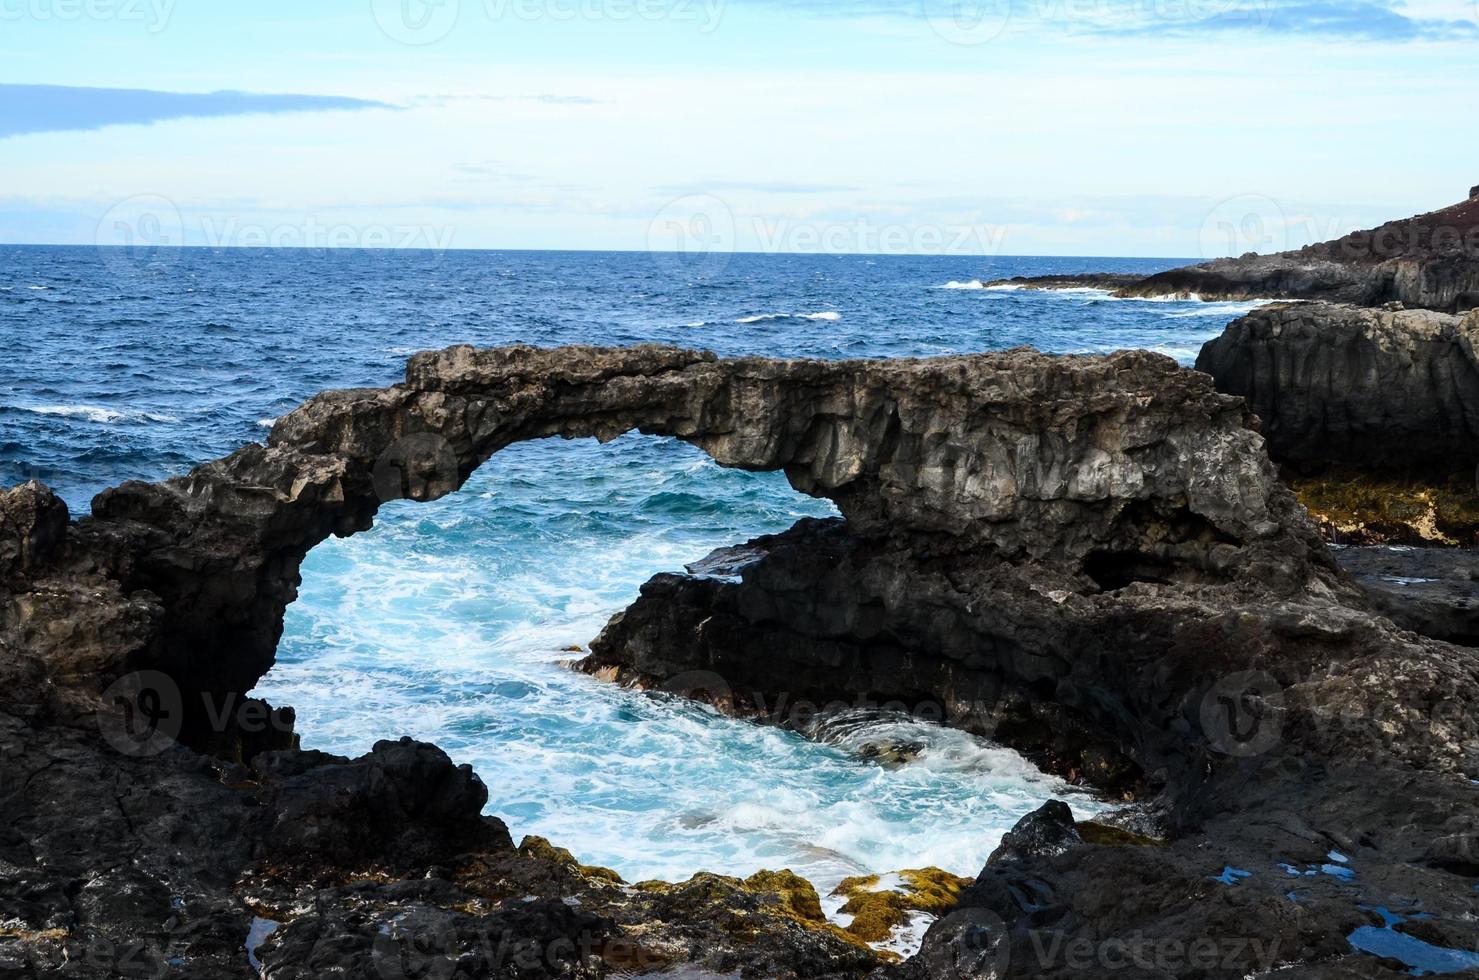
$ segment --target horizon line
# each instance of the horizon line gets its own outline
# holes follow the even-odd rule
[[[304,252],[402,252],[435,254],[449,252],[479,253],[516,252],[537,253],[638,254],[681,256],[690,254],[677,250],[630,248],[559,248],[447,246],[442,248],[422,246],[242,245],[209,245],[205,244],[142,246],[90,244],[57,242],[0,242],[0,248],[60,248],[114,251],[141,249],[152,251],[196,251],[219,252],[245,251]],[[720,255],[861,258],[1071,258],[1163,260],[1199,262],[1214,261],[1210,258],[1161,255],[1100,255],[1077,253],[853,252],[764,251],[737,249],[695,253],[690,256],[697,262]]]

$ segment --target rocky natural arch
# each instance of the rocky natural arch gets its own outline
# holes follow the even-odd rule
[[[1071,934],[1177,933],[1165,894],[1201,895],[1215,870],[1318,860],[1331,846],[1356,854],[1366,881],[1451,916],[1471,905],[1473,816],[1460,816],[1479,765],[1479,673],[1471,653],[1402,633],[1367,609],[1275,473],[1243,402],[1214,392],[1210,379],[1148,352],[1061,359],[1026,351],[915,361],[732,361],[672,348],[449,350],[413,358],[402,386],[322,394],[277,423],[269,440],[160,484],[129,484],[98,496],[92,516],[72,523],[62,502],[38,483],[1,493],[0,753],[16,755],[26,777],[0,786],[46,883],[97,864],[70,848],[80,833],[103,851],[114,838],[221,905],[220,920],[239,929],[245,908],[219,886],[261,861],[330,862],[345,870],[393,858],[409,881],[429,881],[474,848],[488,855],[477,888],[511,868],[572,867],[536,846],[515,861],[504,825],[479,815],[487,791],[430,746],[386,745],[353,762],[297,751],[208,709],[249,690],[269,667],[304,554],[328,536],[364,530],[388,497],[434,498],[457,489],[478,464],[513,441],[554,436],[609,438],[632,429],[693,442],[725,466],[784,471],[796,489],[835,500],[845,522],[802,525],[758,544],[738,576],[655,579],[595,645],[589,666],[643,684],[699,668],[727,677],[739,712],[781,688],[825,695],[902,688],[952,704],[990,690],[996,734],[1057,769],[1153,803],[1141,817],[1170,837],[1164,849],[1124,848],[1122,836],[1086,842],[1049,813],[1000,852],[960,903],[1010,930],[1014,950],[1048,912]],[[1314,920],[1281,912],[1287,881],[1269,875],[1237,881],[1250,901],[1195,906],[1194,933],[1282,935],[1306,958],[1348,956],[1349,902],[1321,880]],[[215,761],[174,746],[155,760],[120,760],[107,721],[136,704],[98,701],[98,691],[141,670],[155,672],[180,690],[184,741],[218,756]],[[734,909],[739,884],[699,883],[674,901]],[[930,932],[925,959],[973,941],[951,917]],[[1104,909],[1108,883],[1144,881],[1141,898]],[[610,909],[639,927],[661,914],[633,908],[618,889]],[[343,926],[302,915],[296,934],[335,937]],[[175,866],[200,813],[215,829]],[[356,950],[382,936],[372,922],[352,926]],[[81,790],[88,802],[53,815],[45,808]],[[556,898],[539,911],[550,920],[575,914]],[[171,890],[156,882],[151,893],[168,909]]]
[[[1211,566],[1213,539],[1249,546],[1308,532],[1288,520],[1289,507],[1236,400],[1216,395],[1205,382],[1150,354],[1124,354],[1108,359],[1057,359],[1026,352],[921,361],[787,362],[748,359],[724,361],[696,352],[651,347],[622,350],[453,349],[413,357],[401,386],[324,393],[278,421],[269,439],[161,484],[131,483],[101,494],[70,537],[74,552],[87,552],[130,602],[137,627],[104,649],[48,651],[65,673],[68,659],[103,679],[146,667],[168,673],[184,690],[223,696],[248,691],[271,665],[285,606],[295,598],[300,560],[322,539],[366,529],[386,498],[433,499],[455,490],[482,461],[513,442],[550,436],[611,438],[630,429],[695,443],[725,467],[784,471],[798,491],[834,499],[855,535],[879,538],[927,535],[937,548],[990,551],[1081,566],[1095,556],[1142,551],[1147,515],[1175,522],[1188,541],[1158,541],[1192,566]]]

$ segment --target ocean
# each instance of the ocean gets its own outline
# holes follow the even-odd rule
[[[296,707],[304,746],[350,755],[401,734],[432,741],[475,768],[490,788],[489,808],[519,836],[536,833],[632,880],[791,867],[825,890],[846,875],[931,866],[974,876],[1007,828],[1053,795],[1090,814],[1103,804],[1039,771],[1015,753],[970,736],[903,719],[881,719],[830,743],[723,717],[700,705],[621,690],[561,667],[658,571],[676,570],[717,548],[834,512],[829,503],[796,494],[781,475],[721,470],[696,449],[671,440],[629,435],[610,443],[547,441],[514,446],[486,464],[460,493],[436,503],[388,505],[372,531],[319,546],[304,563],[302,597],[290,608],[277,664],[255,693]],[[409,353],[456,344],[668,343],[735,354],[822,358],[920,356],[1034,346],[1046,351],[1084,353],[1146,347],[1191,364],[1200,346],[1253,304],[1116,300],[1094,289],[1047,293],[982,288],[989,278],[1091,271],[1151,272],[1184,264],[1180,259],[732,255],[690,264],[675,256],[633,253],[310,250],[129,250],[0,246],[0,483],[39,479],[55,488],[79,517],[99,490],[129,479],[159,480],[266,436],[272,420],[321,389],[395,383]],[[924,745],[918,760],[894,767],[861,756],[859,744],[883,739]]]

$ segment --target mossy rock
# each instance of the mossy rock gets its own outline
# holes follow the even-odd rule
[[[1091,821],[1078,821],[1076,827],[1080,836],[1085,843],[1102,846],[1129,847],[1163,847],[1165,842],[1116,827]]]
[[[1340,469],[1315,476],[1297,477],[1290,483],[1298,498],[1330,538],[1342,544],[1479,545],[1479,486],[1470,474],[1434,477],[1388,476]]]
[[[875,875],[845,879],[832,894],[848,899],[840,911],[854,916],[846,931],[864,942],[873,943],[886,941],[896,928],[906,923],[911,912],[921,912],[939,916],[953,910],[958,903],[961,892],[972,883],[972,879],[959,877],[936,868],[899,872],[900,889],[876,890],[883,879]]]
[[[587,878],[619,884],[624,883],[620,875],[608,868],[581,864],[569,850],[554,845],[545,838],[531,835],[525,837],[518,849],[519,854],[528,858],[547,861],[570,869]]]
[[[810,882],[788,870],[776,871],[760,871],[746,879],[700,871],[684,882],[642,881],[631,887],[636,891],[647,894],[680,897],[689,904],[753,905],[797,921],[812,924],[826,923],[819,896]]]
[[[751,891],[776,895],[781,906],[802,922],[822,923],[826,921],[816,889],[810,882],[787,869],[779,872],[760,871],[744,881],[744,886]]]

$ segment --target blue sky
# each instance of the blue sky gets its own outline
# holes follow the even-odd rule
[[[687,248],[708,243],[751,250],[1194,256],[1289,247],[1460,200],[1479,174],[1479,5],[1468,0],[1282,2],[1250,0],[318,0],[0,0],[0,242],[530,248]]]

